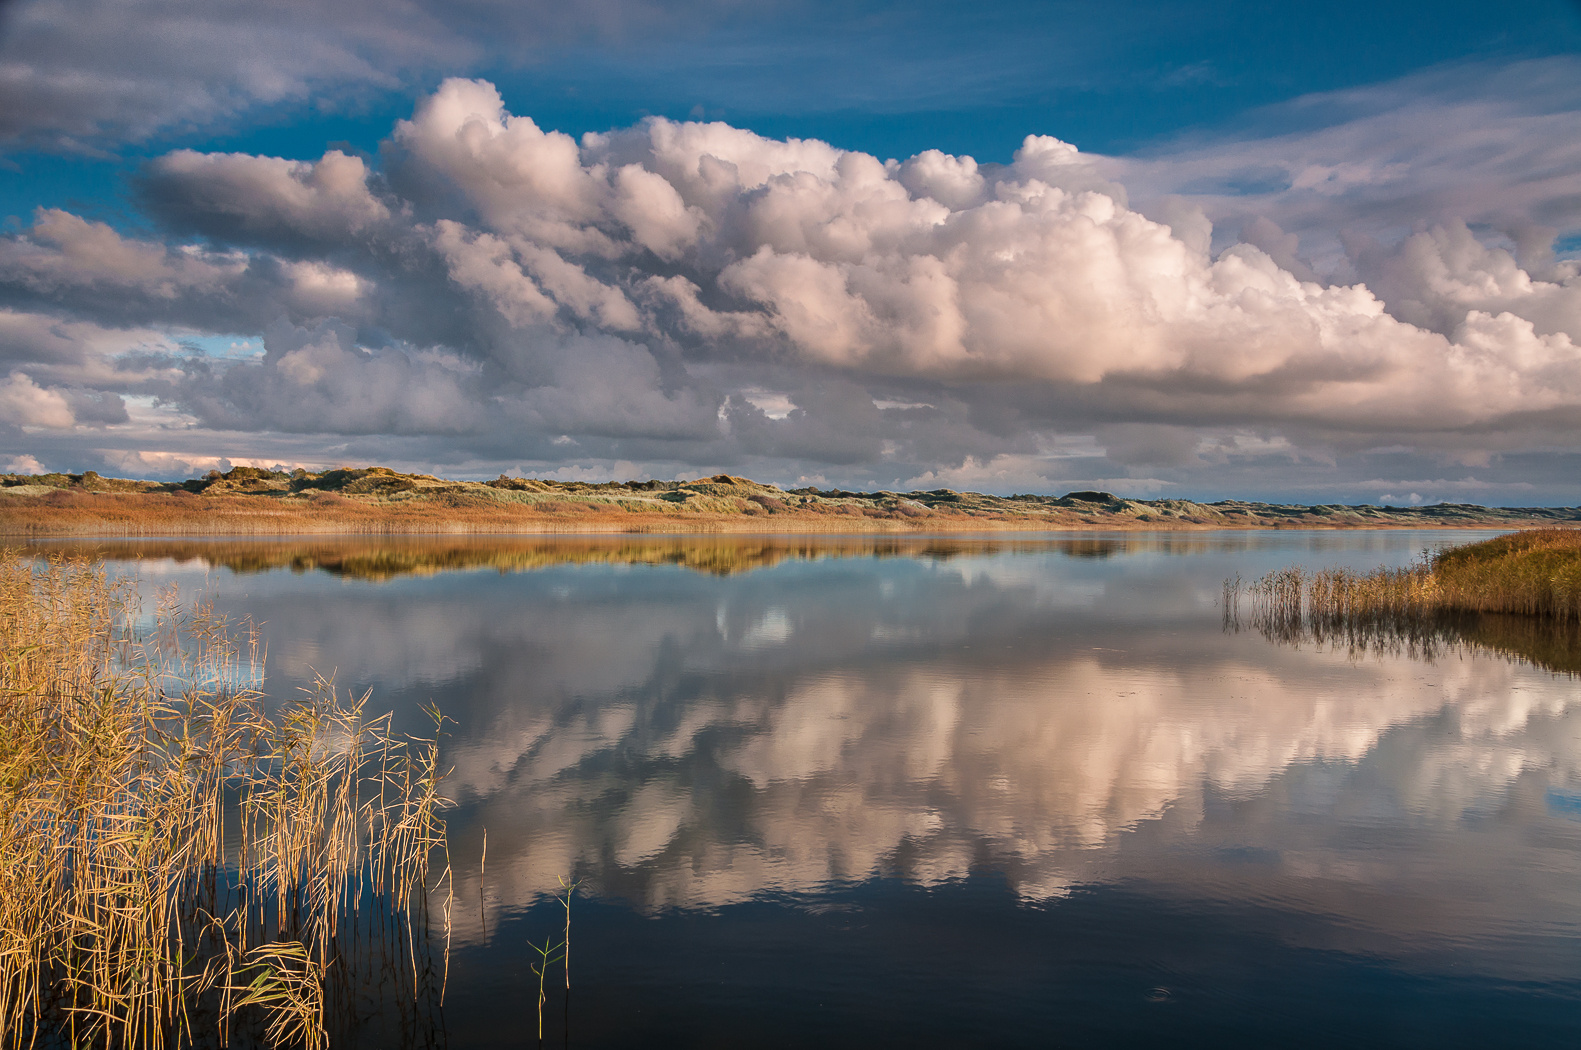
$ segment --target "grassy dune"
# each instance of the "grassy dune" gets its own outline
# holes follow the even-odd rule
[[[1515,526],[1581,521],[1581,509],[1508,509],[1455,505],[1425,507],[1301,506],[1225,501],[1205,504],[1185,500],[1128,500],[1101,491],[1003,497],[944,489],[906,492],[784,489],[725,474],[697,481],[640,481],[593,484],[502,477],[490,482],[455,481],[375,467],[289,474],[242,467],[179,484],[101,478],[97,474],[0,475],[0,536],[114,535],[214,535],[623,532],[931,532],[1005,530],[1440,527]]]
[[[433,744],[407,740],[323,682],[316,694],[273,708],[256,689],[261,660],[209,614],[185,615],[169,595],[143,630],[132,629],[137,595],[90,561],[56,559],[43,568],[9,556],[0,562],[0,1047],[151,1047],[242,1043],[324,1046],[339,1000],[367,993],[369,973],[400,985],[392,993],[422,1002],[435,985],[423,945],[431,852],[443,844]]]

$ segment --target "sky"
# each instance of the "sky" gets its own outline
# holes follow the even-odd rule
[[[513,474],[593,481],[734,474],[790,486],[1049,492],[1098,487],[1133,497],[1374,504],[1581,505],[1581,2],[1209,2],[879,3],[596,0],[574,5],[498,0],[277,0],[12,0],[0,3],[0,471],[67,470],[172,480],[238,464],[314,468],[375,463],[462,478]]]

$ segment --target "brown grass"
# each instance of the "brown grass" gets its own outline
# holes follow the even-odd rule
[[[1480,543],[1447,550],[1433,559],[1431,573],[1437,589],[1437,601],[1443,606],[1463,611],[1506,613],[1567,621],[1581,618],[1581,530],[1543,529],[1524,531]]]
[[[274,1045],[324,1046],[331,1003],[352,982],[361,944],[377,940],[411,967],[413,994],[425,982],[419,973],[432,852],[443,847],[434,742],[400,738],[385,718],[368,718],[361,700],[340,699],[330,682],[272,711],[261,693],[256,635],[243,642],[206,610],[184,611],[169,594],[139,631],[135,592],[90,561],[55,558],[44,566],[8,554],[0,563],[0,1046],[143,1047],[227,1042],[239,1030]]]
[[[1516,655],[1547,668],[1568,673],[1581,671],[1581,530],[1539,528],[1444,550],[1403,569],[1381,568],[1366,573],[1345,569],[1308,570],[1293,568],[1270,573],[1244,591],[1250,606],[1245,622],[1278,641],[1343,645],[1354,651],[1404,651],[1431,657],[1438,649],[1463,643]],[[1224,601],[1226,627],[1240,627],[1243,590],[1238,580],[1226,581]]]

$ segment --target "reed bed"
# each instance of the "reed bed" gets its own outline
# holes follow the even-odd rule
[[[1396,570],[1383,568],[1365,574],[1346,569],[1307,570],[1297,567],[1276,571],[1243,588],[1238,581],[1227,582],[1224,607],[1227,629],[1251,626],[1274,641],[1287,644],[1311,643],[1344,647],[1354,652],[1406,653],[1430,659],[1455,638],[1454,627],[1436,606],[1430,571],[1425,565]]]
[[[1275,641],[1342,645],[1353,651],[1402,652],[1430,658],[1446,647],[1468,645],[1512,654],[1553,670],[1577,674],[1581,663],[1581,530],[1541,529],[1425,554],[1420,563],[1400,569],[1381,567],[1368,573],[1344,569],[1306,570],[1298,567],[1275,571],[1246,586],[1238,579],[1225,582],[1224,609],[1226,628],[1252,626]]]
[[[1440,552],[1430,563],[1440,606],[1468,612],[1501,613],[1540,617],[1562,622],[1581,620],[1581,529],[1541,529],[1518,532],[1480,543],[1453,548]]]
[[[366,711],[368,697],[341,697],[328,680],[288,702],[271,704],[260,690],[262,661],[255,632],[236,631],[206,608],[186,609],[167,594],[151,617],[140,617],[136,591],[92,561],[55,558],[43,565],[11,555],[0,557],[0,1047],[324,1046],[337,1012],[353,1012],[369,987],[393,985],[414,1017],[442,990],[442,964],[431,941],[430,897],[447,872],[435,740],[408,738]]]

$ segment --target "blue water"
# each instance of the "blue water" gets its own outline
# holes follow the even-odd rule
[[[1428,661],[1275,644],[1254,631],[1226,629],[1219,603],[1225,577],[1252,578],[1283,565],[1405,565],[1436,545],[1480,537],[1462,532],[1279,532],[1045,537],[881,548],[861,539],[816,544],[779,559],[713,560],[727,575],[641,558],[642,539],[543,541],[535,569],[453,568],[366,578],[352,568],[233,572],[235,550],[117,546],[115,567],[264,622],[269,690],[283,696],[321,671],[418,730],[429,701],[452,719],[445,745],[456,900],[442,1039],[451,1048],[536,1045],[537,983],[528,946],[561,930],[560,879],[575,880],[569,996],[559,967],[548,982],[545,1040],[571,1046],[1414,1046],[1575,1045],[1581,1028],[1581,683],[1493,653],[1453,652]],[[754,541],[653,539],[664,550]]]

